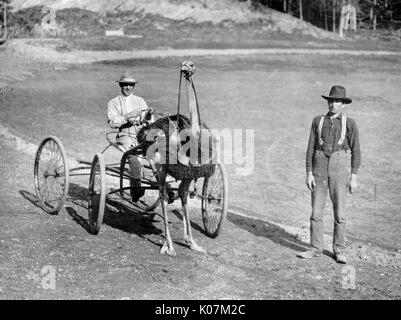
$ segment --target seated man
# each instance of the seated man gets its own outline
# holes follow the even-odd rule
[[[134,87],[137,82],[129,71],[126,71],[117,82],[118,82],[122,93],[108,102],[107,111],[108,122],[111,128],[120,130],[116,139],[118,146],[119,144],[125,152],[138,144],[136,135],[142,125],[141,120],[146,111],[151,111],[143,98],[132,94]],[[130,173],[133,178],[130,182],[131,184],[131,196],[133,201],[136,202],[144,195],[145,190],[141,188],[141,159],[132,155],[128,157]]]

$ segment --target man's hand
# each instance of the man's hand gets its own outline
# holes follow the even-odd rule
[[[132,125],[135,125],[139,120],[140,112],[134,111],[129,113],[128,113],[124,116],[127,122],[128,122]]]
[[[316,185],[314,177],[311,171],[310,171],[308,172],[307,173],[306,180],[306,184],[309,190],[312,191],[313,191],[313,189]]]
[[[126,120],[132,125],[138,125],[139,123],[139,118],[131,117],[130,117]]]
[[[351,175],[348,182],[347,186],[350,193],[351,194],[357,189],[358,185],[357,179],[357,175],[355,174],[351,174]]]
[[[126,114],[125,116],[127,119],[132,117],[136,117],[140,116],[141,112],[142,111],[133,111],[131,112]]]

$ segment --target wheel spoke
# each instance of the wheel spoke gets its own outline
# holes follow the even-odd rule
[[[45,163],[44,161],[40,161],[39,164],[39,168],[38,166],[39,171],[44,173],[46,170]]]
[[[53,190],[55,194],[59,196],[60,199],[61,197],[63,192],[62,188],[63,189],[61,184],[55,181],[58,179],[54,179],[55,184],[54,182],[52,185],[52,192]]]
[[[44,199],[47,199],[50,192],[49,191],[49,185],[46,180],[45,189],[45,190],[43,194],[44,194]]]
[[[217,176],[214,176],[213,183],[211,189],[212,192],[216,190],[219,187],[221,187],[219,181],[221,181],[221,176],[222,175],[218,174],[219,175],[218,179]]]
[[[61,161],[61,163],[59,163],[55,169],[56,172],[58,173],[62,173],[64,170],[64,165]],[[63,170],[60,170],[61,169]]]
[[[50,168],[52,163],[51,162],[52,159],[51,156],[50,152],[46,147],[43,151],[43,164],[46,166],[45,171],[49,169]]]
[[[43,190],[46,183],[46,179],[44,178],[38,181],[38,187],[40,195],[44,194],[43,193]]]
[[[46,159],[48,164],[51,165],[51,164],[53,157],[53,153],[51,147],[51,141],[49,141],[49,144],[48,142],[46,146],[45,144],[45,152],[46,150],[45,154],[46,158],[44,159]]]
[[[47,199],[52,197],[52,196],[54,193],[54,189],[53,185],[54,185],[50,179],[48,182],[48,191],[46,199],[47,197]],[[52,179],[54,178],[49,178]]]
[[[61,154],[62,153],[58,152],[59,150],[58,145],[52,140],[49,142],[50,158],[51,156],[50,161],[51,168],[55,167],[58,161],[59,157]]]
[[[57,162],[57,157],[56,159],[57,154],[55,152],[54,147],[51,152],[50,167],[53,169],[55,166]]]
[[[57,190],[54,189],[54,185],[50,179],[54,179],[53,178],[49,178],[48,180],[48,184],[49,188],[48,187],[49,193],[49,198],[50,196],[50,195],[56,193],[55,191]]]

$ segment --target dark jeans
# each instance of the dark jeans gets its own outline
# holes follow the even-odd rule
[[[346,191],[348,175],[346,167],[349,163],[349,154],[343,150],[333,153],[328,159],[321,150],[317,150],[314,155],[313,166],[313,174],[316,185],[312,192],[312,214],[310,220],[310,238],[312,247],[319,250],[323,250],[323,215],[326,198],[328,191],[333,205],[334,217],[333,249],[334,253],[341,253],[345,248],[345,234],[346,220],[345,215],[346,195]]]

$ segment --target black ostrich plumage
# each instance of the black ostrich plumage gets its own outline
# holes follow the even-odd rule
[[[143,152],[145,155],[148,148],[153,144],[156,139],[153,134],[147,137],[150,131],[156,129],[160,129],[164,133],[164,137],[167,138],[165,143],[166,147],[165,158],[164,164],[167,169],[167,173],[177,180],[188,179],[192,179],[211,176],[214,172],[216,165],[216,141],[208,127],[203,122],[201,125],[202,135],[206,135],[209,140],[207,155],[208,160],[204,163],[201,162],[201,139],[198,139],[198,156],[199,164],[192,164],[190,161],[188,165],[185,165],[176,160],[176,156],[172,160],[172,154],[169,148],[170,135],[174,132],[175,126],[179,127],[179,131],[191,128],[191,122],[189,118],[179,114],[177,122],[177,115],[172,115],[161,118],[145,127],[140,130],[137,135],[138,142],[141,144]],[[185,141],[180,142],[185,145],[189,138]],[[188,149],[187,156],[190,156]],[[172,153],[176,155],[177,151]]]

